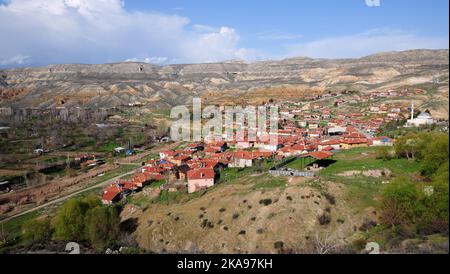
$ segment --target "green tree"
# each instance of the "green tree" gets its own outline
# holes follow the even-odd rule
[[[433,191],[424,196],[421,202],[425,208],[419,226],[419,230],[423,231],[428,234],[437,233],[443,233],[448,234],[449,222],[449,163],[447,162],[441,166],[433,177],[432,183],[426,186]]]
[[[95,249],[99,250],[103,250],[107,245],[112,243],[118,238],[119,234],[119,226],[120,220],[116,208],[99,206],[89,210],[86,214],[85,221],[85,237],[91,244]]]
[[[443,164],[448,163],[449,157],[449,135],[440,133],[436,133],[431,136],[433,138],[427,138],[423,140],[424,144],[421,153],[422,159],[421,170],[422,174],[429,177],[433,175]]]
[[[49,220],[45,219],[35,219],[27,222],[22,225],[22,236],[25,244],[27,245],[38,244],[42,244],[47,242],[51,239],[52,233],[52,229]]]
[[[381,212],[381,222],[388,227],[397,226],[406,226],[414,223],[417,215],[421,209],[417,202],[419,201],[420,194],[415,184],[409,181],[408,178],[401,177],[396,179],[388,185],[382,193]]]
[[[58,211],[52,222],[53,227],[55,231],[55,238],[59,240],[63,240],[84,241],[84,221],[85,215],[89,208],[94,207],[101,204],[91,197],[83,199],[72,199],[66,202]]]
[[[415,160],[423,158],[423,153],[425,150],[426,145],[430,142],[433,137],[428,133],[409,133],[404,136],[398,138],[394,145],[395,152],[398,157],[405,157],[409,160]]]

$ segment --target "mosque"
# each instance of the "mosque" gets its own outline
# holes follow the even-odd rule
[[[423,112],[415,118],[414,117],[414,104],[412,104],[411,111],[411,119],[408,119],[406,124],[405,127],[417,127],[435,124],[435,122],[433,118],[430,113],[426,112]]]

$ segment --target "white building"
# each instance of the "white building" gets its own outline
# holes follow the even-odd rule
[[[435,124],[435,122],[431,114],[427,113],[428,112],[423,112],[415,118],[414,117],[414,105],[412,105],[411,112],[411,119],[408,119],[406,124],[405,127],[417,127]]]

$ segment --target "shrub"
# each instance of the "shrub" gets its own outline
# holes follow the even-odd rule
[[[376,151],[377,155],[377,159],[380,159],[385,161],[389,160],[393,158],[395,154],[391,147],[384,146],[380,146],[382,147],[378,147]]]
[[[120,222],[117,210],[111,207],[98,206],[89,210],[86,214],[85,221],[85,237],[91,244],[94,248],[98,250],[102,250],[108,245],[113,243],[118,238],[119,234],[119,224]]]
[[[94,248],[99,250],[111,243],[120,235],[120,222],[118,209],[111,207],[103,206],[98,198],[94,196],[90,196],[82,199],[72,199],[68,201],[62,206],[59,209],[51,224],[54,230],[54,235],[57,240],[82,242],[87,240]]]
[[[367,231],[376,226],[377,226],[377,223],[375,221],[371,220],[365,220],[364,222],[359,228],[360,231]]]
[[[272,204],[272,200],[270,199],[262,199],[264,200],[260,200],[259,203],[264,205],[267,206],[271,204]]]
[[[85,214],[89,208],[89,204],[77,199],[71,199],[64,204],[58,211],[53,221],[53,225],[55,232],[55,236],[58,240],[73,241],[82,241],[85,239],[84,230],[84,222]]]
[[[39,220],[31,220],[27,222],[22,225],[22,234],[24,241],[26,245],[38,244],[42,244],[49,241],[51,239],[52,231],[51,226],[49,220],[45,219]]]
[[[320,225],[326,225],[330,223],[331,221],[331,216],[328,214],[325,213],[323,214],[322,215],[318,217],[318,222],[319,220]]]
[[[417,203],[419,199],[419,193],[414,183],[410,182],[407,178],[398,178],[388,185],[382,194],[381,211],[380,217],[381,223],[389,227],[397,225],[408,225],[414,222],[416,217],[421,209],[419,204]]]
[[[284,242],[280,241],[278,241],[274,243],[274,248],[278,250],[281,249],[283,249],[284,245]]]
[[[213,227],[214,229],[214,224],[210,221],[207,222],[207,227],[212,229]]]
[[[446,163],[448,166],[449,154],[449,136],[446,134],[432,134],[433,138],[431,142],[427,142],[421,154],[422,158],[423,158],[421,166],[421,171],[423,175],[430,177],[438,171],[440,167]]]
[[[324,196],[328,202],[332,205],[335,205],[336,201],[335,197],[332,195],[328,193],[325,193]]]

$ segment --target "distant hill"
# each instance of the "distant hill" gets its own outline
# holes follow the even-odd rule
[[[251,91],[282,87],[307,91],[311,89],[318,91],[352,89],[363,91],[378,88],[398,87],[430,83],[439,78],[438,88],[448,95],[449,50],[411,50],[409,51],[380,53],[357,59],[316,59],[300,57],[276,61],[268,61],[249,63],[239,60],[218,63],[157,66],[144,63],[122,63],[95,65],[70,64],[66,65],[53,65],[42,67],[0,70],[0,106],[45,108],[63,106],[111,107],[138,102],[153,107],[168,107],[189,102],[193,97],[211,95],[211,99],[243,96]]]

